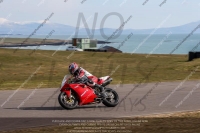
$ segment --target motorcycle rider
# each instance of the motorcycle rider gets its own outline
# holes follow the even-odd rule
[[[79,67],[77,63],[74,62],[70,64],[69,67],[69,71],[71,75],[75,78],[75,82],[80,82],[85,84],[93,88],[94,88],[98,87],[100,90],[100,94],[103,98],[103,100],[106,96],[104,92],[104,87],[100,85],[97,84],[89,78],[88,79],[88,75],[93,75],[91,74],[87,71],[84,69],[80,67]]]

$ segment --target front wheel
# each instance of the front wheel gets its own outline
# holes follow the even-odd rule
[[[65,92],[61,92],[58,97],[59,104],[64,108],[67,109],[72,109],[76,108],[77,104],[78,106],[78,101],[75,95],[73,94],[75,93],[71,93],[71,98],[68,97]]]
[[[116,107],[114,106],[118,105],[119,101],[119,97],[116,91],[110,88],[105,88],[104,92],[105,91],[104,93],[108,96],[107,97],[105,100],[104,99],[102,103],[106,106],[109,107]]]

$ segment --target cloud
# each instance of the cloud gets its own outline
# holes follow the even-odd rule
[[[5,23],[10,22],[10,21],[4,18],[0,18],[0,24],[1,24]]]

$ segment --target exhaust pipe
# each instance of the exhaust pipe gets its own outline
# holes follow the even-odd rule
[[[110,85],[110,81],[111,83],[113,79],[111,78],[110,78],[109,79],[105,81],[102,85],[104,87],[108,85],[109,83]]]

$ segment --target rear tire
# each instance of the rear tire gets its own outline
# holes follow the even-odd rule
[[[110,88],[105,88],[105,92],[104,92],[107,96],[108,94],[108,98],[105,99],[105,101],[104,99],[102,103],[106,106],[109,107],[116,107],[114,106],[118,105],[119,101],[119,97],[116,91]]]
[[[68,98],[65,92],[61,92],[58,97],[59,104],[64,108],[67,109],[73,109],[77,107],[78,103],[78,101],[76,97],[72,91],[71,95],[71,99]]]

